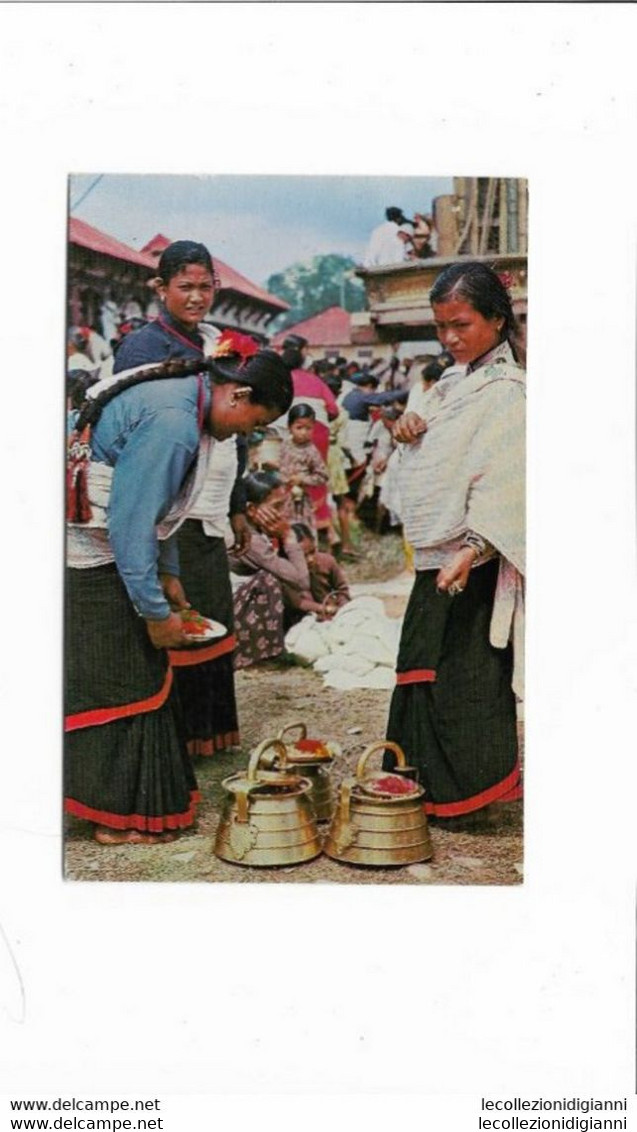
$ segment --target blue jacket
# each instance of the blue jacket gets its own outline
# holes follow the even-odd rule
[[[138,613],[148,619],[165,619],[171,612],[158,579],[158,571],[179,575],[178,557],[175,537],[159,543],[155,526],[168,512],[198,452],[200,437],[198,422],[198,378],[192,377],[147,382],[124,391],[108,403],[92,433],[93,459],[114,467],[109,507],[109,537],[119,574]],[[209,413],[210,395],[208,379],[204,378],[204,413]]]
[[[197,332],[190,332],[170,316],[166,310],[162,309],[159,317],[161,321],[156,320],[126,335],[116,349],[112,371],[116,373],[142,365],[158,363],[175,358],[187,358],[201,356],[203,351],[203,340]]]
[[[352,420],[365,421],[369,420],[369,411],[371,407],[384,406],[397,402],[406,401],[408,395],[408,391],[365,392],[358,389],[352,389],[343,399],[342,405]]]
[[[196,457],[200,437],[197,419],[198,380],[193,377],[154,381],[140,384],[118,395],[105,408],[92,436],[93,458],[115,467],[109,510],[109,535],[118,570],[137,611],[147,619],[163,619],[171,613],[158,580],[158,571],[179,575],[179,556],[175,537],[160,542],[156,535],[156,524],[166,515]],[[174,358],[195,358],[202,355],[203,340],[198,333],[188,331],[174,320],[164,308],[159,319],[127,335],[117,349],[113,369],[117,373],[139,366],[156,364]],[[231,514],[245,510],[245,496],[241,477],[246,463],[239,448],[239,470],[230,504]],[[206,417],[210,407],[210,380],[204,376]]]
[[[174,319],[163,306],[158,319],[135,331],[130,332],[122,341],[116,351],[113,369],[114,374],[138,366],[155,364],[176,358],[192,358],[203,355],[203,339],[196,331],[191,332]],[[246,501],[243,477],[247,464],[248,450],[246,437],[237,437],[238,471],[230,502],[230,515],[245,512]]]

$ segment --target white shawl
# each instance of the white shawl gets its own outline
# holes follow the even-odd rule
[[[511,637],[521,644],[525,561],[525,393],[524,372],[514,364],[508,345],[498,349],[486,365],[469,374],[465,368],[453,367],[427,395],[427,431],[417,443],[404,448],[400,470],[401,515],[407,540],[416,548],[432,548],[458,538],[467,530],[475,531],[499,550],[501,561],[490,633],[491,644],[503,648]],[[519,695],[522,677],[522,649],[517,649],[514,688]]]

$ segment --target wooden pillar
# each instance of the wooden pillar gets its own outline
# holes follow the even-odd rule
[[[528,182],[524,179],[519,179],[517,183],[518,187],[518,249],[524,255],[528,254]]]
[[[499,189],[499,207],[498,211],[499,217],[499,238],[498,245],[500,254],[505,254],[508,250],[508,216],[506,186],[507,182],[505,178],[501,178]]]
[[[490,236],[491,232],[496,193],[497,180],[494,178],[486,178],[486,184],[483,211],[478,251],[481,256],[486,255],[489,249]]]
[[[433,207],[434,223],[437,235],[437,256],[452,256],[456,253],[456,249],[459,236],[459,227],[458,223],[459,209],[457,198],[452,195],[445,195],[434,198]]]
[[[477,256],[479,251],[479,190],[480,178],[470,178],[469,224],[469,249],[472,256]]]

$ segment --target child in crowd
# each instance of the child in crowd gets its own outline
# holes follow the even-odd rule
[[[306,403],[298,403],[292,407],[288,415],[289,438],[284,441],[281,447],[279,466],[280,477],[289,489],[289,493],[284,513],[288,521],[300,521],[306,523],[312,531],[316,532],[315,504],[311,496],[313,490],[319,489],[324,495],[329,478],[327,466],[312,438],[316,415],[314,409]]]
[[[298,605],[303,612],[313,611],[317,613],[315,606],[318,605],[319,619],[330,618],[342,606],[351,600],[347,579],[343,569],[331,554],[318,551],[313,533],[304,523],[293,523],[292,528],[303,551],[309,572],[310,592],[314,607],[311,609],[305,595],[301,596]]]

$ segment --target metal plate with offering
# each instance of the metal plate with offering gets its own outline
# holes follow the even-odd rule
[[[180,614],[188,639],[194,643],[204,643],[224,636],[227,632],[227,627],[220,622],[205,617],[192,608],[180,609]]]

